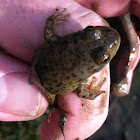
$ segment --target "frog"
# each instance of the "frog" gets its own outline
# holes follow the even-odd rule
[[[63,95],[72,91],[77,90],[77,95],[82,98],[93,100],[101,94],[105,92],[100,90],[102,86],[105,82],[106,78],[101,81],[96,89],[92,88],[88,88],[87,84],[87,80],[90,76],[99,71],[109,63],[116,54],[119,48],[121,39],[119,33],[114,29],[110,27],[104,26],[94,26],[90,25],[85,28],[73,33],[62,36],[59,36],[56,31],[56,25],[61,24],[67,21],[67,17],[66,13],[67,9],[65,7],[61,13],[57,8],[55,13],[47,18],[45,27],[44,32],[44,36],[45,42],[41,46],[36,49],[33,55],[32,60],[32,73],[29,78],[29,84],[35,84],[33,76],[38,80],[44,93],[47,98],[48,102],[52,105],[55,101],[56,96]]]

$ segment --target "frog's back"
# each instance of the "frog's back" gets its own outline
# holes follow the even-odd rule
[[[49,92],[55,94],[63,94],[73,90],[77,88],[77,85],[81,82],[85,81],[94,71],[93,72],[94,64],[92,58],[86,56],[89,56],[88,52],[89,52],[87,48],[86,50],[86,46],[81,40],[81,46],[78,42],[78,45],[73,45],[76,43],[70,41],[70,37],[68,40],[67,37],[65,41],[63,38],[63,41],[58,43],[50,44],[43,44],[46,46],[42,47],[42,52],[40,56],[38,57],[37,62],[34,67],[36,72],[37,72],[42,86]]]
[[[119,45],[120,39],[119,35],[114,29],[107,27],[88,27],[84,30],[82,30],[76,33],[64,36],[65,37],[60,37],[58,41],[52,42],[48,42],[38,49],[34,55],[35,56],[34,63],[34,68],[40,80],[42,86],[49,92],[53,94],[63,94],[71,91],[77,88],[77,87],[81,82],[86,81],[88,77],[98,71],[110,61],[113,57],[117,51]]]

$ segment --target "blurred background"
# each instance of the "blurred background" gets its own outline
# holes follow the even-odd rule
[[[27,121],[21,122],[0,122],[0,140],[32,140],[30,139],[35,140],[39,140],[40,136],[40,127],[43,120],[47,115],[45,113],[44,115],[34,120]]]

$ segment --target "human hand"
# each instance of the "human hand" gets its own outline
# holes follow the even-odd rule
[[[43,37],[43,32],[46,18],[54,13],[55,9],[58,8],[63,9],[64,7],[67,8],[69,13],[71,13],[71,17],[67,23],[58,26],[57,31],[60,35],[68,34],[69,33],[74,32],[89,25],[102,25],[106,26],[107,24],[102,18],[90,10],[82,7],[72,1],[65,1],[61,0],[57,1],[53,0],[46,0],[31,2],[25,0],[21,2],[15,0],[14,2],[5,2],[7,1],[0,2],[0,11],[1,15],[0,19],[1,23],[0,34],[0,43],[1,47],[9,52],[13,56],[8,56],[7,54],[0,53],[0,84],[2,88],[0,88],[0,97],[0,121],[15,121],[30,120],[38,117],[43,114],[48,107],[48,103],[42,94],[39,88],[28,84],[28,78],[30,74],[30,66],[26,63],[28,62],[31,63],[31,59],[33,54],[34,49],[39,46],[44,42]],[[78,138],[82,139],[86,138],[95,132],[102,124],[106,118],[108,110],[109,92],[110,83],[109,70],[108,66],[94,76],[98,78],[107,77],[107,83],[103,85],[102,90],[106,90],[106,93],[99,96],[94,101],[86,100],[80,98],[73,92],[67,94],[63,96],[59,96],[57,101],[60,109],[54,109],[52,112],[50,117],[45,119],[42,125],[41,130],[41,139],[52,139],[55,137],[59,139],[63,139],[60,129],[58,125],[61,112],[66,112],[68,117],[67,120],[67,124],[65,130],[66,139],[74,139]],[[122,9],[121,15],[123,12],[123,7]],[[13,57],[16,56],[18,60]],[[27,61],[25,63],[21,60]],[[129,5],[125,6],[128,7]]]

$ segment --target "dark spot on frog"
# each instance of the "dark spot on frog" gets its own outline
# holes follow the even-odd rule
[[[56,79],[52,82],[57,83],[59,81]],[[50,85],[52,85],[51,82]]]
[[[76,75],[77,74],[72,73],[72,77],[74,77],[75,79]]]
[[[66,79],[70,79],[69,75],[67,78],[66,76]]]
[[[51,87],[47,90],[53,90],[53,87]]]
[[[56,93],[58,93],[60,91],[62,91],[60,90],[62,89],[58,90],[57,89],[53,91]]]
[[[78,40],[74,40],[73,44],[76,45],[78,42]]]
[[[59,87],[63,84],[61,83],[60,83],[55,86]]]

